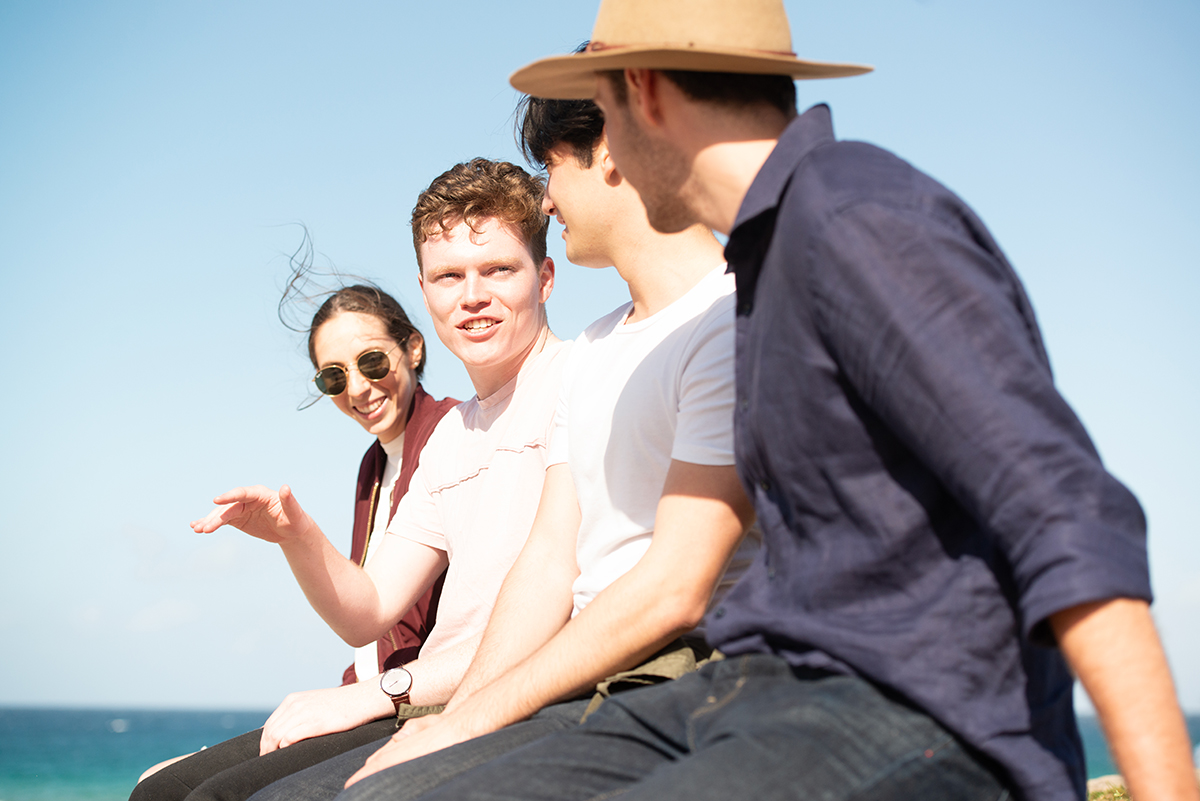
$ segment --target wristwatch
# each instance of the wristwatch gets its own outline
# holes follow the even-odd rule
[[[381,676],[380,684],[382,691],[390,697],[398,715],[401,704],[409,704],[412,684],[412,675],[404,666],[398,666],[387,669]]]

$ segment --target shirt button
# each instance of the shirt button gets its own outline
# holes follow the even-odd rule
[[[743,411],[749,409],[749,402],[747,398],[744,397],[739,400],[739,406]]]
[[[769,492],[771,488],[771,484],[769,480],[764,478],[759,483],[760,488],[765,492]]]
[[[715,618],[722,618],[725,614],[726,610],[722,605],[715,610],[714,615]]]

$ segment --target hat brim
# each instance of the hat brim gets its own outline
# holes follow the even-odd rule
[[[515,71],[510,77],[511,86],[531,96],[553,99],[592,99],[596,88],[595,73],[600,71],[633,68],[735,73],[788,75],[796,79],[812,79],[855,76],[872,71],[872,66],[806,61],[790,55],[734,50],[679,48],[656,46],[630,46],[544,58]]]

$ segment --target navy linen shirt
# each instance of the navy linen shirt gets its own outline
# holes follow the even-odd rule
[[[951,192],[893,155],[869,144],[835,141],[828,108],[818,105],[791,122],[748,191],[726,248],[738,298],[736,444],[739,473],[756,506],[766,545],[757,561],[707,621],[709,641],[725,653],[776,652],[792,664],[858,675],[904,697],[1001,767],[1021,794],[1030,799],[1083,797],[1086,771],[1072,709],[1072,681],[1045,619],[1080,603],[1118,597],[1150,599],[1143,514],[1135,498],[1106,471],[1080,422],[1056,390],[1033,311],[1017,277],[981,221]]]

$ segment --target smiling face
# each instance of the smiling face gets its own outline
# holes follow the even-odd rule
[[[553,288],[554,264],[549,258],[536,265],[526,243],[513,227],[492,217],[475,222],[475,232],[463,221],[443,232],[432,233],[420,244],[421,268],[420,281],[425,302],[440,340],[463,362],[480,398],[486,398],[513,378],[547,329],[543,305]]]
[[[336,407],[386,444],[404,432],[408,413],[417,382],[413,367],[419,363],[423,345],[422,337],[414,331],[403,349],[389,334],[383,321],[373,315],[356,312],[342,312],[325,321],[313,334],[313,348],[318,370],[331,366],[341,367],[348,373],[346,390],[331,398]],[[362,354],[377,350],[387,353],[391,368],[386,376],[376,381],[366,379],[357,369],[357,360]]]
[[[561,143],[551,148],[545,155],[545,165],[547,180],[542,206],[543,213],[556,218],[563,227],[563,236],[567,257],[572,263],[582,266],[602,268],[612,266],[613,261],[608,251],[611,221],[607,203],[614,194],[606,182],[606,166],[611,171],[607,148],[601,142],[595,150],[590,168],[583,166],[569,145]]]

